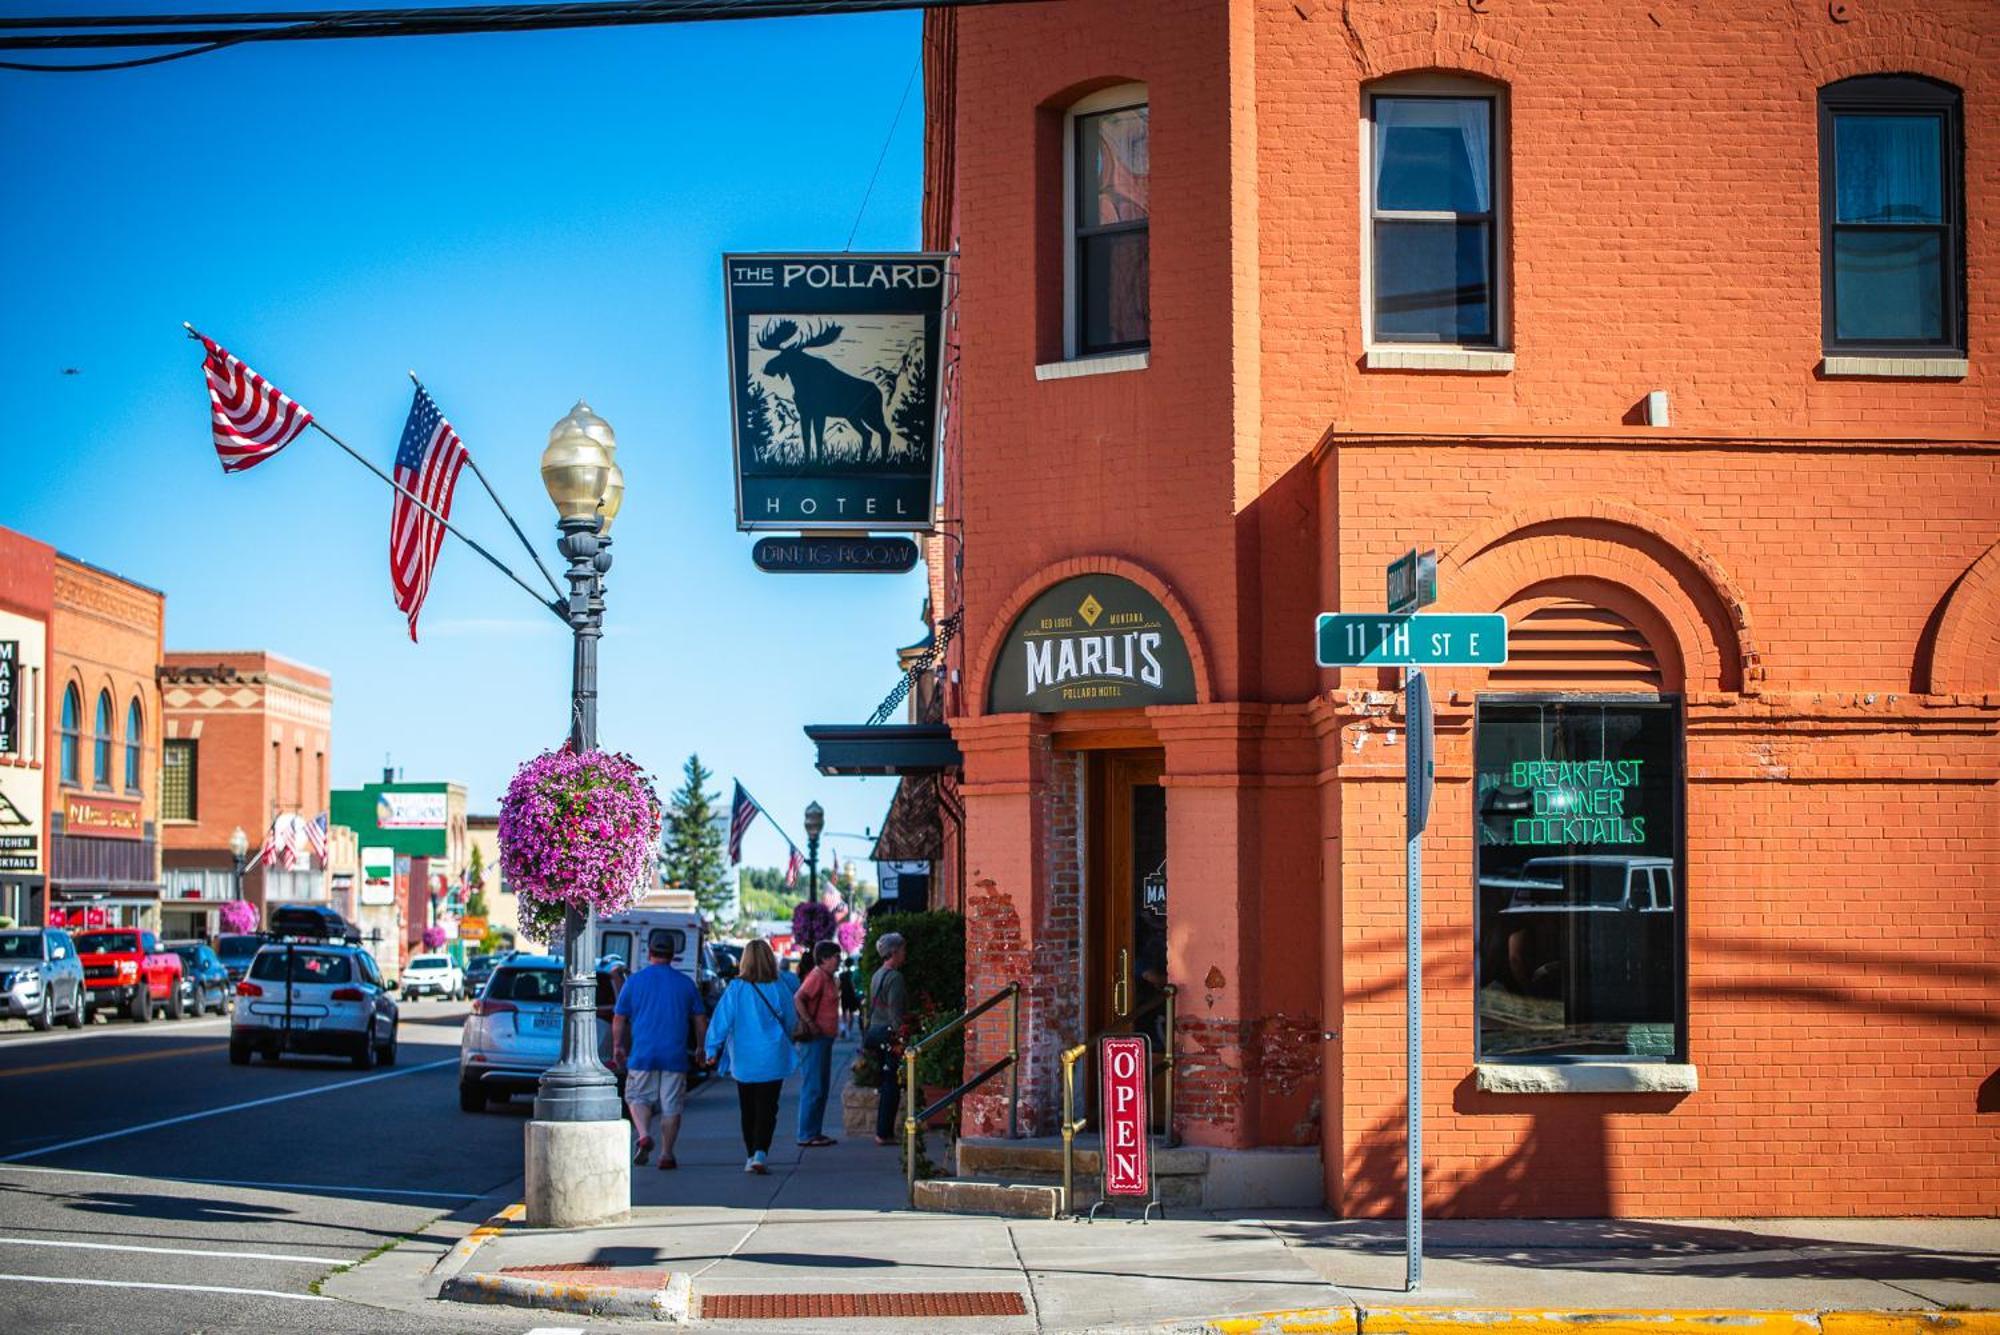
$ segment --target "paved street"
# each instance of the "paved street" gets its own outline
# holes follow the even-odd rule
[[[520,1129],[527,1105],[470,1118],[456,1108],[453,1068],[464,1005],[424,1001],[404,1006],[399,1065],[365,1074],[334,1060],[303,1058],[232,1068],[226,1058],[227,1020],[99,1024],[74,1035],[0,1034],[0,1303],[9,1330],[405,1330],[463,1328],[469,1321],[448,1316],[436,1323],[332,1303],[311,1292],[317,1280],[511,1182],[520,1173]]]

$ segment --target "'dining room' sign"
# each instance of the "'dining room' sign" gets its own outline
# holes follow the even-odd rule
[[[1132,581],[1108,574],[1089,574],[1062,581],[1040,594],[1012,624],[1000,649],[989,687],[988,712],[1050,712],[1193,703],[1197,698],[1189,650],[1170,613],[1151,595]]]

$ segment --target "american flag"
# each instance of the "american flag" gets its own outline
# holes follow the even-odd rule
[[[740,863],[743,839],[760,809],[740,782],[736,780],[732,802],[728,846],[729,859],[732,865]]]
[[[213,443],[225,473],[248,470],[285,447],[312,423],[312,415],[211,339],[200,336],[206,351],[204,370],[212,406]]]
[[[785,885],[787,889],[795,889],[802,868],[803,860],[799,850],[794,846],[790,852],[785,878]]]
[[[456,480],[468,457],[462,441],[423,388],[418,385],[393,468],[395,481],[441,517],[448,519]],[[396,606],[407,613],[411,638],[417,640],[417,622],[446,529],[401,491],[396,494],[392,513],[390,559]]]
[[[315,854],[324,866],[328,860],[328,813],[321,813],[305,826],[305,835]]]

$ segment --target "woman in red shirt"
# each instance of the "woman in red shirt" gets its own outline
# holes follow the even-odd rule
[[[841,956],[837,942],[821,941],[813,951],[813,964],[793,999],[798,1019],[796,1031],[802,1070],[802,1088],[798,1107],[797,1144],[802,1147],[824,1147],[838,1143],[824,1134],[823,1123],[830,1090],[832,1049],[839,1026],[839,987],[834,974]]]

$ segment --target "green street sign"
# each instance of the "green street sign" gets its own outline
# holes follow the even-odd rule
[[[1406,615],[1368,614],[1321,614],[1317,621],[1317,664],[1322,667],[1387,666],[1394,667],[1497,666],[1507,662],[1507,624],[1504,615],[1496,613],[1468,614],[1423,613]]]

